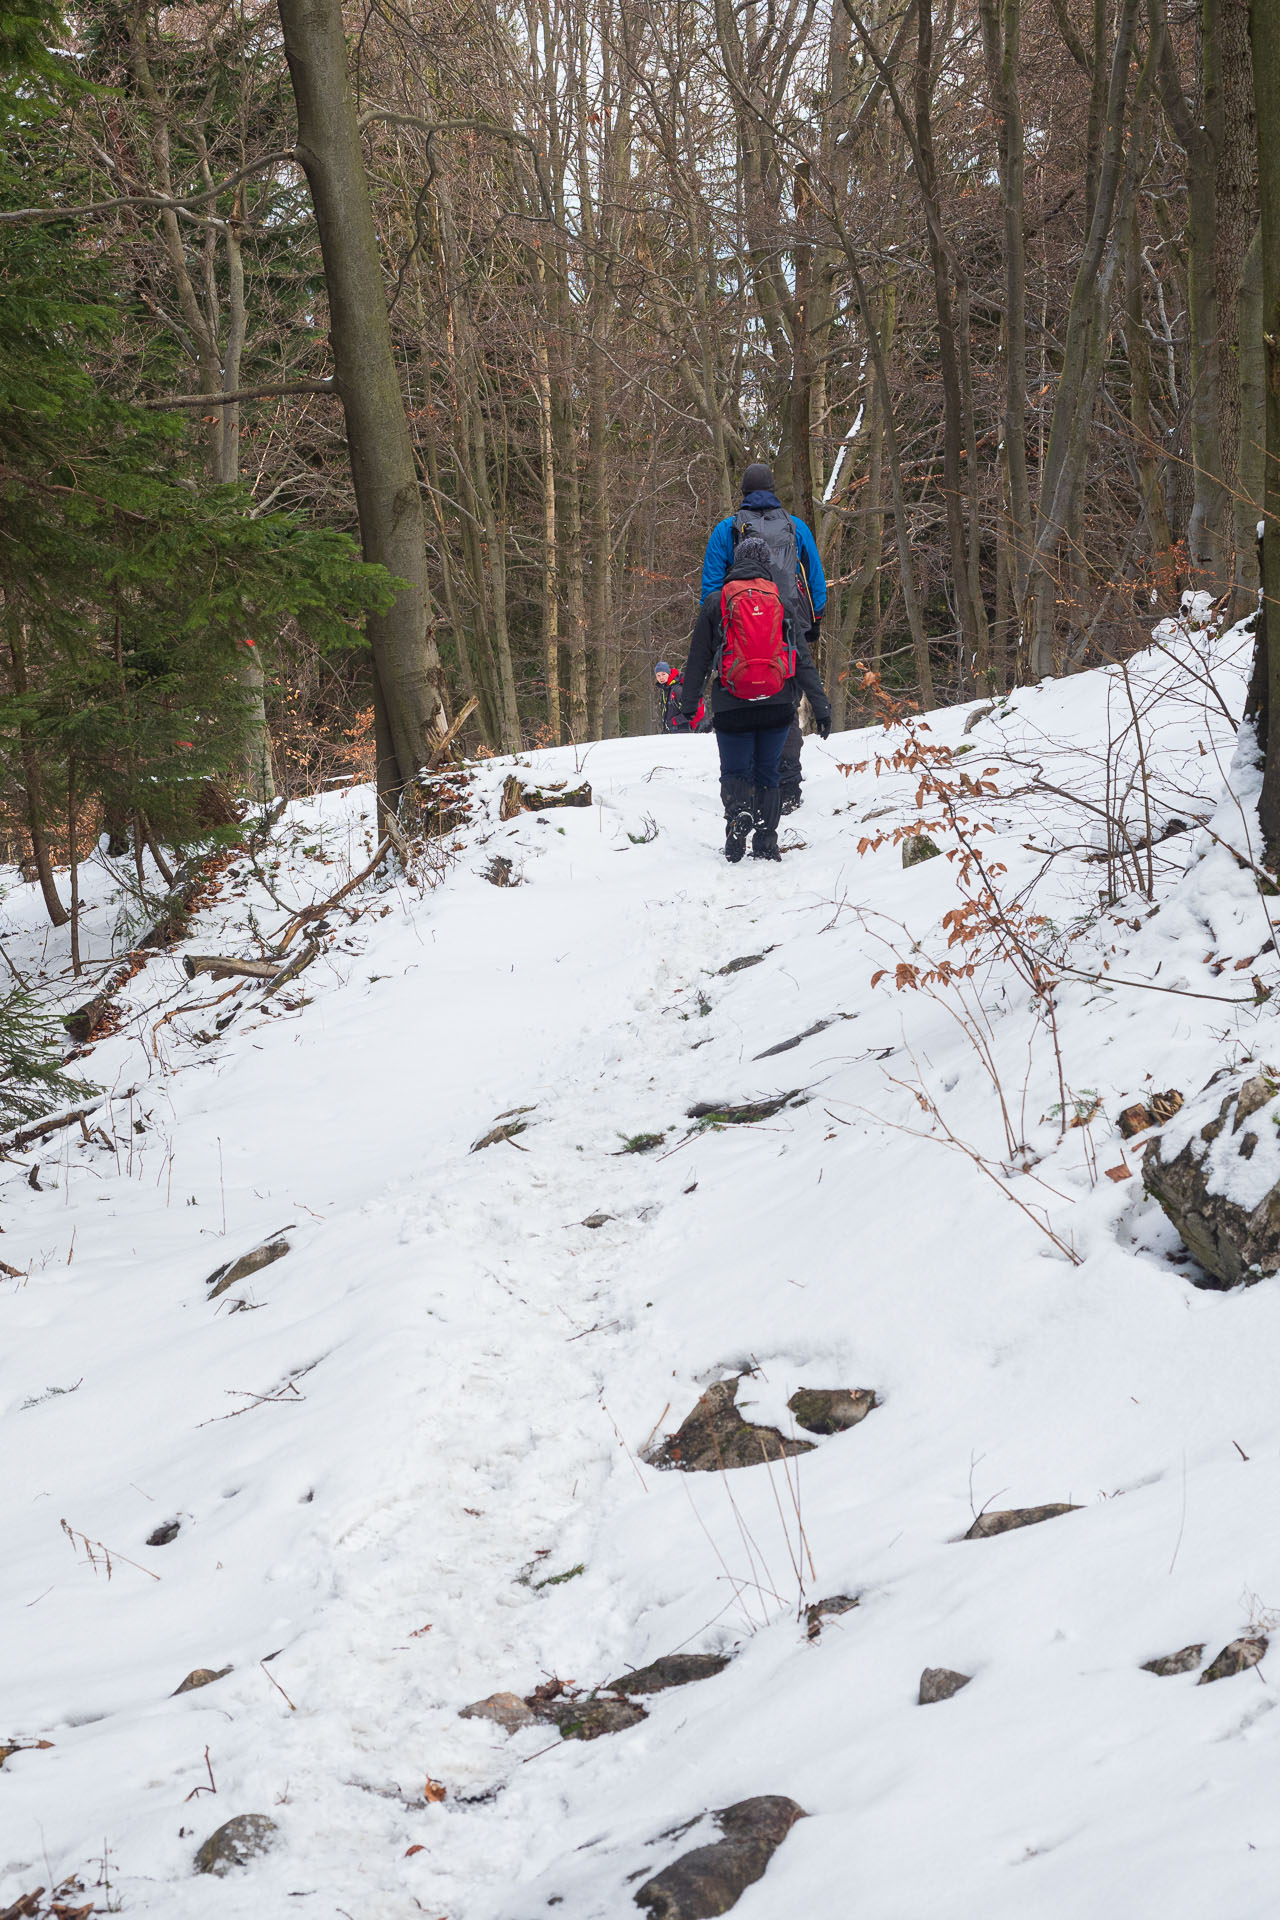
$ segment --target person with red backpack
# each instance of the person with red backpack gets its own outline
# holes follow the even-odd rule
[[[821,738],[830,733],[831,709],[804,635],[793,628],[771,569],[769,548],[763,539],[749,535],[739,541],[722,586],[703,600],[694,629],[684,676],[681,712],[691,720],[711,674],[711,714],[720,754],[722,800],[726,819],[725,857],[733,863],[742,860],[750,834],[752,857],[780,860],[777,832],[781,812],[780,761],[801,692],[808,694]]]

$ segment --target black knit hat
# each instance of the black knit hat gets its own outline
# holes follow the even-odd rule
[[[735,570],[749,567],[755,569],[758,577],[763,578],[771,577],[770,554],[766,541],[758,536],[749,536],[740,540],[734,551],[733,566]]]
[[[774,478],[772,470],[766,463],[757,461],[748,465],[743,475],[742,488],[744,495],[753,491],[774,491]]]

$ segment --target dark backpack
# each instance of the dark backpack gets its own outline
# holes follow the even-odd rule
[[[743,508],[733,517],[732,528],[734,549],[748,535],[763,540],[769,552],[771,574],[781,596],[783,607],[790,620],[793,634],[806,632],[810,624],[809,611],[802,607],[795,528],[791,515],[782,507]]]
[[[762,701],[777,698],[796,671],[796,653],[788,646],[783,604],[779,589],[771,579],[728,580],[721,591],[722,639],[719,655],[720,683],[741,701]]]

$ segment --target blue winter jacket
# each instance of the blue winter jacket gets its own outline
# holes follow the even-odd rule
[[[735,514],[723,519],[714,527],[707,543],[702,572],[700,600],[719,591],[733,562],[733,522]],[[826,581],[813,534],[805,523],[793,515],[799,561],[804,570],[814,611],[821,616],[826,604]],[[776,494],[766,490],[756,490],[744,495],[741,506],[749,511],[781,506]]]

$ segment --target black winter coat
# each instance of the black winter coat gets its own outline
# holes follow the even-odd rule
[[[753,731],[791,725],[802,693],[807,695],[819,721],[830,717],[830,705],[810,652],[806,636],[792,633],[788,636],[796,654],[796,671],[775,700],[742,701],[721,683],[718,672],[713,676],[710,702],[714,728],[723,731]],[[704,599],[696,620],[685,668],[681,710],[687,717],[696,712],[708,675],[712,674],[723,640],[720,590]],[[726,580],[769,578],[749,563],[732,566]]]

